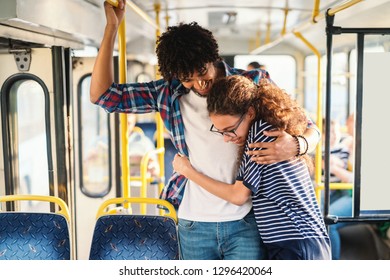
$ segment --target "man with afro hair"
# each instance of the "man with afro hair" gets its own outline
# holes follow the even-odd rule
[[[106,2],[104,4],[107,21],[104,34],[92,74],[90,94],[91,101],[110,112],[137,113],[159,112],[175,146],[179,153],[188,157],[197,170],[217,180],[229,183],[234,182],[237,171],[238,147],[233,143],[220,141],[220,138],[209,131],[212,124],[207,111],[206,97],[214,82],[220,77],[235,75],[242,75],[257,83],[262,79],[269,79],[268,73],[262,70],[246,71],[229,67],[219,56],[218,45],[211,32],[203,28],[196,23],[182,24],[168,28],[158,40],[157,53],[159,68],[163,79],[142,83],[116,84],[114,80],[112,57],[117,30],[125,11],[124,1],[120,0],[117,9]],[[198,259],[209,260],[225,259],[230,260],[261,259],[267,258],[257,229],[250,199],[240,207],[230,203],[211,194],[179,174],[174,172],[160,196],[170,202],[178,209],[180,253],[181,259],[190,260]],[[310,123],[303,137],[294,137],[283,131],[268,132],[268,136],[278,137],[276,141],[268,143],[253,143],[254,147],[266,148],[259,151],[251,151],[253,160],[262,164],[269,164],[289,159],[301,151],[310,151],[314,149],[320,137],[316,126]]]

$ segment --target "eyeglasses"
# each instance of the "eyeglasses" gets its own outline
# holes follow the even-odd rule
[[[236,131],[239,127],[243,120],[245,116],[245,114],[242,114],[239,120],[236,125],[235,125],[233,129],[226,131],[221,131],[215,128],[216,127],[212,124],[211,128],[210,126],[210,131],[221,135],[222,136],[227,136],[233,138],[233,137],[237,137]]]

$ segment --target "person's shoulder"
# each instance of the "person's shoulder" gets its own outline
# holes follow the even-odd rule
[[[252,136],[253,140],[257,140],[264,137],[264,136],[263,132],[266,131],[274,130],[275,128],[274,126],[267,122],[261,119],[259,119],[254,121],[251,127],[252,132],[253,131]]]
[[[266,70],[258,69],[253,69],[251,70],[246,70],[241,73],[241,75],[246,77],[256,82],[258,82],[262,79],[270,79],[270,75],[269,74]]]
[[[266,70],[258,69],[246,70],[238,68],[230,67],[226,62],[222,61],[221,60],[221,64],[225,69],[226,76],[236,75],[240,75],[252,80],[256,83],[258,83],[261,79],[265,78],[270,80],[270,76],[268,72]]]

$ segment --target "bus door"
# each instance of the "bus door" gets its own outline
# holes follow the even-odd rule
[[[27,43],[22,46],[15,46],[11,41],[8,46],[0,47],[0,61],[1,111],[1,134],[0,187],[0,195],[16,194],[53,195],[61,198],[69,205],[69,176],[66,158],[65,147],[67,141],[63,108],[59,106],[65,97],[66,86],[65,81],[65,50],[61,48],[30,48]],[[42,210],[52,210],[50,206],[37,202],[25,202],[18,206],[25,210],[37,211]],[[8,207],[15,208],[14,204]]]

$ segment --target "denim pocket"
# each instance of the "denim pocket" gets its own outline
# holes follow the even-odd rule
[[[240,222],[249,226],[253,226],[257,227],[255,217],[253,210],[251,210],[245,217],[240,220]]]
[[[179,227],[185,230],[189,230],[193,228],[194,228],[194,227],[196,223],[197,222],[183,219],[179,219],[178,224]]]

